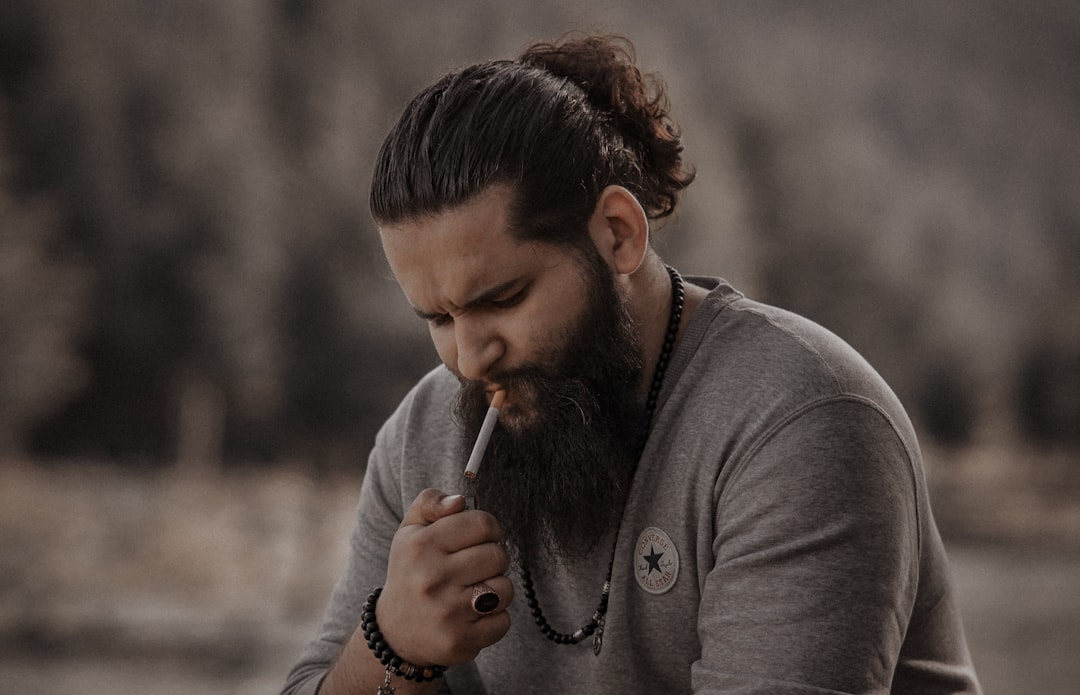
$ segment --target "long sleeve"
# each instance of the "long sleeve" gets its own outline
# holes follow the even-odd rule
[[[916,479],[909,453],[885,414],[868,402],[839,396],[811,404],[769,432],[728,477],[718,495],[713,550],[716,561],[705,582],[698,623],[703,655],[693,666],[693,691],[723,693],[888,693],[917,594],[920,537]]]
[[[384,427],[377,436],[363,480],[356,518],[350,539],[350,549],[345,569],[335,587],[316,638],[309,643],[288,676],[282,695],[313,695],[321,679],[359,624],[361,607],[372,588],[383,583],[391,541],[403,515],[400,491],[387,459],[387,451],[394,449],[390,430]]]

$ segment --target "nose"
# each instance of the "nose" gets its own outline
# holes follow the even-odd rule
[[[505,353],[505,345],[488,321],[464,318],[455,322],[455,334],[457,370],[462,377],[471,380],[482,380]]]

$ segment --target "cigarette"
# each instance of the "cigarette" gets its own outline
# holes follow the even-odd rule
[[[495,392],[484,419],[464,472],[464,477],[472,479],[476,477],[483,457],[499,414],[499,409],[505,397],[505,391],[501,389]]]

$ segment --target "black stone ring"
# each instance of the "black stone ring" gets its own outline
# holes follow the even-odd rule
[[[471,606],[476,614],[482,616],[489,614],[497,609],[501,600],[498,594],[490,587],[482,582],[474,585],[472,591]]]

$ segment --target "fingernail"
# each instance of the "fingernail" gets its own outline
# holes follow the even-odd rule
[[[463,496],[459,494],[455,494],[453,495],[449,495],[443,498],[440,503],[443,506],[448,508],[449,507],[456,505],[458,500],[462,499]]]

